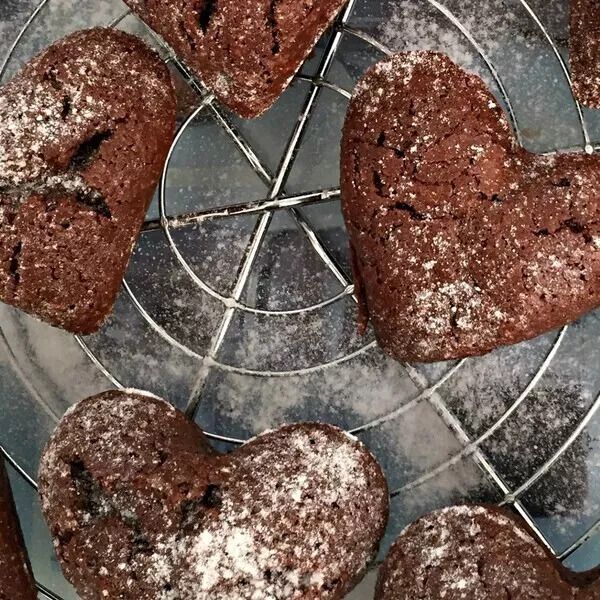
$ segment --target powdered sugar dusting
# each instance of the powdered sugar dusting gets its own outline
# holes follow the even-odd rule
[[[394,358],[422,363],[487,353],[497,347],[528,339],[565,324],[597,305],[594,289],[588,285],[600,264],[593,238],[597,230],[595,192],[598,158],[580,155],[539,156],[526,152],[511,135],[506,118],[482,80],[460,69],[442,53],[414,52],[391,56],[367,72],[352,100],[344,131],[342,174],[343,208],[356,256],[357,270],[365,292],[366,310],[384,347]],[[549,301],[572,307],[569,315],[547,308]],[[551,203],[554,215],[547,213]]]
[[[544,550],[512,517],[496,508],[480,506],[454,506],[434,512],[411,525],[400,535],[386,562],[383,572],[382,600],[418,598],[425,600],[438,600],[443,597],[452,600],[484,600],[490,597],[490,589],[505,590],[507,597],[557,598],[572,598],[573,589],[560,579],[560,575]]]
[[[159,600],[197,600],[217,598],[236,600],[286,599],[304,594],[339,600],[350,588],[353,577],[362,575],[375,555],[387,518],[388,493],[381,470],[363,445],[333,426],[317,424],[289,425],[261,435],[228,456],[215,454],[205,443],[196,426],[180,413],[149,397],[131,392],[109,392],[84,401],[62,421],[42,458],[40,472],[41,505],[58,541],[58,554],[61,558],[70,552],[70,545],[62,545],[63,534],[76,535],[83,555],[99,527],[107,532],[107,543],[96,563],[80,567],[85,571],[81,590],[98,590],[95,577],[114,578],[114,584],[102,579],[102,587],[118,595],[124,588],[142,594],[145,589],[157,590]]]
[[[135,397],[140,396],[152,399],[163,403],[167,406],[174,412],[175,408],[169,403],[153,393],[133,388],[127,388],[122,390],[123,394],[133,397],[127,404],[127,407],[133,407],[136,403]],[[69,416],[75,412],[85,400],[83,400],[70,406],[64,413],[63,418]],[[108,403],[105,408],[109,408]]]
[[[340,513],[341,523],[319,522],[314,520],[315,502],[328,511],[333,506],[350,506],[354,498],[368,494],[369,481],[362,472],[362,446],[354,440],[334,442],[324,431],[291,429],[285,444],[290,450],[298,467],[285,477],[290,465],[277,459],[278,450],[270,445],[271,432],[260,436],[254,441],[264,445],[264,451],[254,457],[251,479],[268,468],[277,482],[276,487],[250,495],[251,482],[244,498],[244,507],[234,502],[234,491],[224,492],[218,516],[192,534],[184,537],[174,536],[158,547],[159,551],[152,557],[151,579],[159,586],[173,581],[174,570],[182,561],[186,566],[173,590],[164,591],[160,599],[206,600],[225,595],[229,600],[283,599],[311,593],[323,598],[338,597],[329,586],[336,573],[364,567],[372,556],[363,548],[347,549],[344,543],[336,544],[335,560],[323,561],[322,556],[332,556],[335,531],[344,531],[351,514]],[[295,523],[302,523],[311,533],[308,541],[296,529]],[[228,463],[221,469],[228,475],[237,468]],[[282,532],[287,541],[282,541]],[[306,557],[298,563],[296,559]]]
[[[127,449],[122,447],[121,438],[115,436],[115,429],[105,427],[99,430],[98,424],[100,414],[119,423],[120,431],[141,432],[138,410],[143,410],[149,419],[157,418],[163,411],[163,407],[167,408],[167,414],[174,417],[177,413],[173,407],[164,400],[146,392],[135,390],[126,390],[122,392],[109,392],[93,397],[94,411],[89,411],[90,399],[86,399],[73,405],[64,413],[61,423],[75,421],[77,429],[85,439],[95,437],[99,455],[108,456],[118,468],[123,469],[125,464],[133,464],[132,456]],[[47,445],[40,462],[39,477],[48,479],[57,478],[66,486],[72,475],[68,467],[64,464],[62,456],[64,449],[63,442],[55,440]],[[41,496],[42,510],[49,510],[52,506],[52,495]],[[100,498],[96,501],[103,509],[105,514],[109,513],[111,507],[105,499]]]
[[[413,75],[416,66],[438,61],[439,58],[427,52],[412,52],[397,55],[392,59],[380,61],[372,67],[371,72],[374,76],[380,77],[385,81],[391,82],[400,79],[405,86],[410,85]],[[386,93],[385,87],[378,87],[374,92],[370,87],[369,80],[362,78],[355,87],[353,94],[354,99],[369,94],[368,102],[366,108],[367,113],[375,112],[380,101]]]
[[[114,127],[119,118],[110,111],[111,94],[105,89],[108,83],[121,86],[138,86],[145,91],[144,102],[161,105],[170,90],[144,62],[128,61],[127,81],[106,82],[107,68],[117,75],[123,68],[124,52],[128,47],[123,35],[108,30],[98,36],[99,30],[89,30],[61,40],[35,58],[10,82],[3,88],[0,97],[0,113],[3,118],[3,126],[0,130],[0,189],[7,193],[25,196],[34,191],[44,192],[59,187],[66,193],[91,192],[82,176],[57,162],[66,140],[86,138],[98,131],[107,131]],[[57,62],[54,57],[68,47],[69,61]]]
[[[141,396],[154,399],[164,403],[164,404],[170,408],[172,412],[175,412],[175,408],[169,403],[167,401],[152,393],[147,391],[134,388],[124,388],[123,393],[134,396]]]

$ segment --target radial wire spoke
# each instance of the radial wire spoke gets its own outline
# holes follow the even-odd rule
[[[540,367],[525,389],[521,394],[511,405],[502,416],[479,437],[449,459],[440,463],[432,470],[411,482],[404,485],[391,493],[392,496],[399,495],[415,488],[434,478],[456,464],[465,457],[470,455],[477,451],[480,445],[494,434],[516,411],[525,400],[546,371],[557,352],[563,340],[568,327],[564,327],[559,334],[553,346]]]
[[[332,201],[339,198],[340,192],[339,187],[311,192],[302,193],[286,196],[279,196],[274,199],[263,199],[256,201],[223,206],[175,216],[165,216],[169,228],[174,229],[197,225],[202,222],[213,219],[261,213],[270,210],[280,210]],[[142,232],[155,231],[162,228],[161,219],[153,219],[145,222],[142,228]]]
[[[565,441],[551,457],[526,481],[511,494],[506,496],[502,504],[510,503],[523,494],[546,474],[576,441],[595,415],[600,407],[600,395],[598,395],[595,401],[574,430]]]
[[[273,199],[282,191],[294,161],[297,150],[309,121],[310,116],[319,96],[320,88],[313,86],[307,96],[303,109],[291,135],[269,193],[269,198]],[[246,255],[231,298],[239,302],[245,288],[248,278],[272,219],[274,213],[270,211],[264,213],[253,232]],[[228,307],[213,339],[207,358],[215,360],[232,322],[236,307]],[[201,370],[189,398],[186,414],[194,418],[197,411],[203,389],[208,373],[208,367]],[[337,31],[329,41],[318,71],[320,76],[326,76],[340,43],[341,34]],[[350,0],[339,21],[343,23],[350,18],[356,0]]]

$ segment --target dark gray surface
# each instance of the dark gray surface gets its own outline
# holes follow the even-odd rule
[[[197,422],[207,430],[242,439],[285,421],[321,419],[352,429],[390,413],[396,417],[360,434],[385,466],[392,490],[423,482],[395,496],[386,546],[402,527],[426,510],[462,500],[500,501],[503,496],[480,467],[480,457],[462,450],[467,440],[484,436],[516,399],[520,398],[557,340],[557,333],[465,363],[431,401],[414,402],[422,386],[431,385],[453,366],[446,364],[406,369],[371,350],[337,367],[289,377],[248,377],[239,369],[280,370],[315,366],[363,346],[353,331],[355,308],[348,298],[331,307],[304,316],[261,316],[239,312],[235,317],[218,358],[238,371],[212,370],[201,393]],[[71,337],[0,306],[0,394],[5,404],[0,413],[0,442],[34,478],[40,450],[65,407],[85,396],[112,386]],[[540,151],[582,145],[582,134],[569,90],[552,49],[518,0],[490,0],[482,12],[479,0],[448,0],[445,4],[465,24],[498,71],[512,101],[525,145]],[[600,393],[599,346],[600,321],[596,312],[568,330],[553,360],[535,388],[510,418],[480,447],[487,461],[515,489],[533,475],[567,438]],[[198,392],[197,382],[204,366],[197,358],[165,341],[146,323],[123,293],[107,326],[87,343],[123,385],[147,388],[183,408]],[[129,270],[130,285],[149,315],[181,344],[203,357],[226,307],[198,289],[174,258],[162,233],[142,234]],[[214,123],[201,116],[188,128],[175,152],[168,180],[168,208],[171,214],[265,197],[267,189],[237,153],[232,142]],[[523,496],[523,502],[557,552],[564,550],[600,517],[598,419],[594,417],[568,455]],[[277,213],[242,300],[260,309],[293,309],[328,298],[343,289],[318,259],[287,213]],[[351,23],[398,49],[433,48],[444,50],[499,89],[478,52],[425,0],[360,0]],[[198,277],[224,295],[229,294],[256,217],[240,217],[174,233],[175,243]],[[291,193],[338,185],[339,135],[347,100],[326,90],[315,111],[286,187]],[[107,23],[124,10],[118,0],[50,0],[18,47],[9,72],[51,41],[77,28]],[[308,88],[302,82],[290,90],[265,117],[254,122],[236,122],[268,167],[275,170]],[[15,475],[16,494],[37,578],[68,600],[76,598],[60,576],[32,489]],[[337,202],[302,209],[334,256],[347,271],[346,243]],[[364,43],[347,36],[329,78],[349,90],[365,68],[382,56]],[[0,0],[0,56],[5,53],[34,2]],[[532,2],[564,53],[566,36],[566,0]],[[567,562],[578,570],[596,565],[600,556],[600,540],[596,535]],[[592,141],[600,139],[597,113],[585,111]],[[127,18],[122,27],[144,33],[134,18]],[[436,477],[426,478],[441,465],[445,466]],[[154,204],[148,217],[158,215]],[[455,432],[457,422],[465,435]]]

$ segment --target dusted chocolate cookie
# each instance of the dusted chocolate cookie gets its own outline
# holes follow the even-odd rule
[[[497,347],[523,341],[573,321],[600,304],[600,157],[581,154],[533,155],[517,145],[500,107],[481,79],[462,70],[444,55],[432,52],[398,54],[374,66],[359,83],[350,104],[344,128],[342,146],[342,206],[351,242],[356,291],[360,299],[362,328],[370,318],[382,348],[394,358],[406,361],[438,361],[488,353]]]
[[[509,512],[490,506],[458,506],[438,511],[416,521],[403,532],[392,547],[379,573],[375,600],[527,600],[595,600],[600,597],[599,583],[588,584],[597,578],[597,573],[575,575],[569,572],[532,538],[521,522]]]
[[[333,426],[321,424],[290,425],[261,435],[226,456],[212,451],[198,426],[163,401],[131,392],[108,392],[83,401],[64,416],[43,454],[39,478],[42,508],[53,535],[62,570],[84,600],[100,600],[105,597],[126,600],[172,600],[341,599],[358,582],[375,555],[386,525],[388,502],[386,482],[378,464],[362,444]]]
[[[3,461],[0,457],[0,600],[37,600],[36,588],[26,551],[12,496],[9,482]]]
[[[287,87],[294,75],[341,8],[346,4],[346,0],[220,0],[165,0],[161,2],[154,0],[124,0],[134,12],[167,41],[195,75],[204,82],[225,105],[242,117],[254,118],[266,111]]]
[[[112,310],[127,264],[157,182],[174,133],[176,100],[169,72],[157,54],[138,39],[125,33],[107,29],[95,29],[76,33],[60,41],[29,62],[0,92],[0,288],[0,299],[60,328],[76,333],[91,333],[97,330]]]
[[[569,42],[571,73],[574,92],[578,100],[583,104],[591,108],[600,108],[600,0],[570,0],[570,38]]]

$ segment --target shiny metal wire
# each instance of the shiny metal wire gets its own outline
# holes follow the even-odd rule
[[[392,51],[370,35],[349,25],[357,0],[351,0],[336,21],[315,75],[311,77],[300,75],[296,78],[310,84],[299,117],[289,139],[276,172],[271,173],[251,145],[229,120],[209,91],[195,79],[159,37],[153,36],[166,52],[166,61],[174,65],[188,83],[200,96],[200,103],[179,129],[165,165],[159,190],[159,218],[145,222],[142,233],[162,230],[176,259],[198,288],[223,304],[225,311],[206,355],[201,356],[171,336],[144,308],[127,282],[123,284],[125,294],[144,320],[159,337],[198,361],[199,373],[188,402],[187,413],[193,418],[196,414],[208,373],[215,369],[256,377],[282,377],[301,376],[338,365],[375,348],[375,343],[368,343],[358,350],[312,367],[286,371],[262,371],[242,368],[220,362],[217,357],[236,311],[267,315],[288,315],[314,311],[353,295],[353,283],[328,250],[311,223],[298,208],[338,200],[340,189],[324,189],[288,195],[285,186],[298,150],[302,144],[307,127],[322,90],[329,89],[348,99],[352,93],[326,79],[344,36],[355,36],[385,55]],[[269,189],[267,197],[250,202],[175,216],[168,215],[166,181],[171,157],[185,130],[199,114],[212,118],[221,126],[254,171]],[[416,397],[384,416],[355,428],[350,432],[359,436],[393,421],[423,402],[429,402],[460,442],[462,450],[416,479],[393,491],[392,500],[414,489],[449,469],[467,457],[472,457],[502,494],[502,504],[512,505],[527,522],[542,544],[561,560],[565,560],[600,529],[600,518],[567,548],[561,550],[552,547],[520,501],[520,497],[550,470],[586,428],[600,407],[600,395],[559,449],[519,488],[511,490],[481,450],[481,445],[500,428],[526,399],[549,366],[566,334],[566,326],[558,334],[544,361],[520,395],[486,432],[474,440],[469,438],[462,425],[444,404],[437,390],[465,366],[466,360],[458,362],[436,381],[427,383],[411,365],[404,365],[410,377],[420,390]],[[342,292],[313,305],[286,311],[259,310],[241,302],[242,296],[275,211],[288,211],[321,260],[342,286]],[[171,233],[174,229],[193,226],[212,219],[226,218],[241,215],[260,215],[245,252],[232,294],[225,297],[200,279],[179,251]],[[522,140],[519,125],[506,89],[493,63],[464,24],[439,0],[424,0],[442,14],[478,52],[497,85],[507,109],[517,140]],[[551,35],[527,0],[519,0],[550,45],[570,86],[571,82],[568,69]],[[76,340],[90,360],[115,388],[125,387],[102,362],[83,337]],[[19,42],[49,0],[42,0],[22,28],[0,67],[1,78]],[[581,106],[575,102],[584,143],[583,151],[594,152]],[[23,469],[1,445],[0,452],[30,486],[36,487],[35,479]],[[209,432],[212,439],[238,445],[246,440]],[[51,600],[62,600],[40,583],[39,592]],[[131,11],[125,11],[107,26],[116,27]],[[16,373],[30,389],[32,387],[18,368]],[[0,340],[8,347],[8,341],[2,336]]]

